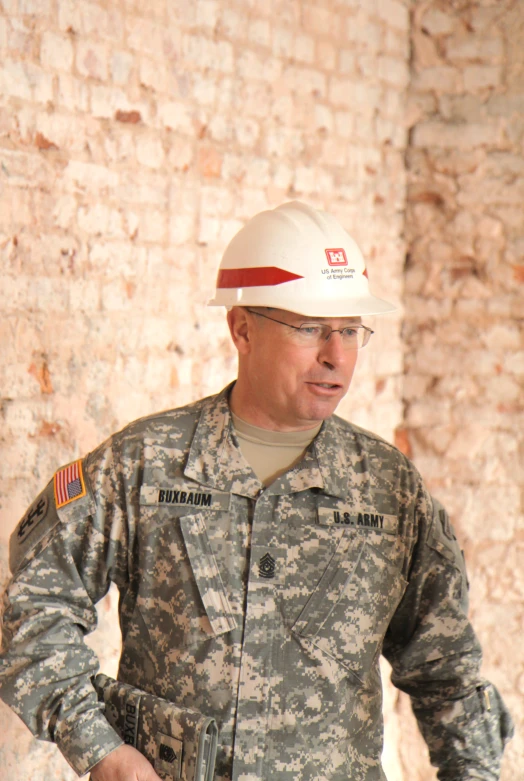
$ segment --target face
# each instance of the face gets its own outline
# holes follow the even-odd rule
[[[254,425],[273,430],[291,431],[312,428],[333,413],[349,388],[359,351],[344,349],[340,333],[332,334],[328,340],[314,346],[299,344],[293,330],[249,312],[244,307],[235,307],[227,315],[232,336],[239,353],[239,375],[231,397],[231,405],[234,412]],[[295,326],[310,322],[326,323],[336,329],[360,323],[360,318],[312,318],[281,310],[249,307],[257,312]]]

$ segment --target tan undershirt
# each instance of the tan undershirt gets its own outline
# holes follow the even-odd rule
[[[272,431],[260,428],[248,423],[232,413],[232,419],[242,453],[244,457],[250,465],[260,481],[267,486],[279,476],[299,462],[308,446],[320,430],[322,423],[312,429],[296,432],[290,432]]]

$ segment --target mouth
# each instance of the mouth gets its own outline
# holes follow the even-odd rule
[[[337,383],[321,382],[317,382],[311,381],[306,383],[310,388],[314,392],[318,394],[329,395],[333,395],[337,393],[342,389],[342,385]]]

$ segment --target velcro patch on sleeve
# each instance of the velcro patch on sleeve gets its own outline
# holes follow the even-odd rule
[[[82,460],[80,459],[57,471],[54,477],[54,486],[55,504],[57,510],[85,496],[86,494],[86,487],[83,472]]]
[[[21,520],[11,536],[10,543],[10,568],[14,574],[29,554],[38,544],[60,521],[54,506],[52,488],[52,483],[49,483],[45,490],[36,498]]]

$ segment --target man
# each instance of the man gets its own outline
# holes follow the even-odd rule
[[[356,244],[331,216],[294,201],[256,216],[234,238],[222,258],[213,305],[227,306],[229,329],[240,358],[237,381],[217,396],[135,422],[80,461],[60,470],[23,518],[12,539],[12,580],[6,596],[1,694],[37,736],[54,741],[79,775],[90,770],[93,781],[153,781],[159,778],[148,761],[121,739],[107,722],[92,685],[98,662],[82,640],[96,625],[95,605],[113,581],[119,588],[123,645],[118,680],[216,719],[220,730],[215,779],[376,781],[385,779],[380,763],[382,744],[380,653],[392,663],[394,683],[408,694],[441,780],[498,779],[502,749],[512,730],[511,720],[495,687],[479,678],[480,648],[467,617],[467,589],[463,558],[445,510],[427,492],[414,466],[390,444],[332,414],[350,386],[359,350],[372,334],[361,318],[394,309],[370,294],[364,261]]]

